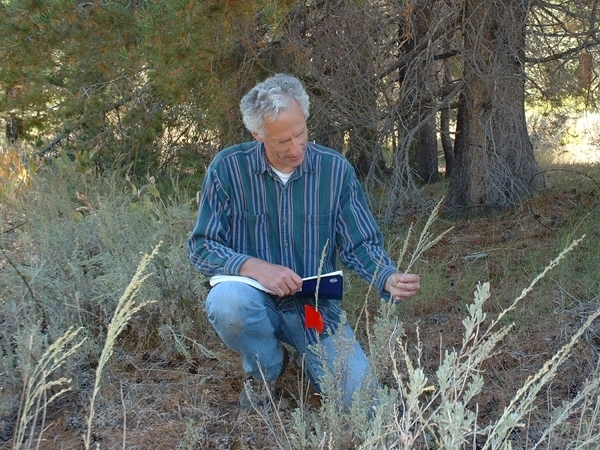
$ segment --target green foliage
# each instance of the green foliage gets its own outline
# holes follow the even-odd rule
[[[459,3],[433,2],[420,9],[398,1],[382,8],[366,1],[308,2],[257,0],[238,2],[213,0],[198,2],[177,0],[166,2],[123,1],[77,2],[70,0],[12,0],[0,2],[0,58],[3,63],[0,73],[0,115],[3,120],[15,118],[23,121],[23,133],[19,138],[34,144],[40,156],[55,156],[60,149],[76,156],[85,154],[86,164],[102,171],[127,165],[132,174],[167,173],[169,169],[189,172],[208,160],[217,149],[249,137],[239,121],[238,100],[258,79],[276,71],[294,72],[305,81],[312,98],[311,135],[318,141],[346,151],[364,176],[368,171],[371,185],[394,184],[392,194],[387,198],[386,215],[394,214],[398,206],[418,197],[406,153],[416,143],[419,127],[444,104],[455,104],[460,89],[467,52],[458,29],[471,30]],[[595,40],[581,42],[581,30],[596,29],[585,22],[595,17],[587,2],[572,2],[567,9],[546,3],[530,7],[529,47],[509,58],[536,63],[525,66],[531,79],[531,100],[550,99],[552,107],[573,99],[579,104],[593,104],[596,91],[592,80]],[[516,36],[504,43],[520,42],[520,29],[508,34]],[[392,181],[384,181],[392,167],[396,172]],[[520,15],[521,9],[515,5],[512,18]],[[501,29],[504,24],[501,17],[495,22]]]
[[[271,1],[255,1],[236,4],[218,1],[188,2],[138,2],[120,1],[79,3],[68,0],[23,0],[0,3],[0,39],[3,43],[0,53],[4,68],[0,73],[0,110],[2,116],[22,119],[23,133],[19,138],[35,143],[38,153],[46,157],[61,149],[75,155],[84,153],[94,166],[102,170],[126,166],[139,177],[148,171],[164,173],[177,167],[194,167],[200,156],[213,153],[216,147],[239,140],[240,124],[236,106],[248,83],[245,74],[237,73],[245,57],[240,31],[247,32],[257,12],[263,8],[270,33],[274,33],[287,5]]]

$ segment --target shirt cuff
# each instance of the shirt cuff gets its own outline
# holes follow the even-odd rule
[[[381,269],[380,269],[379,273],[377,277],[377,283],[376,287],[377,287],[381,297],[387,301],[391,301],[391,294],[385,290],[385,285],[388,278],[394,273],[398,272],[395,267],[386,267]]]
[[[245,262],[251,258],[250,256],[241,254],[236,254],[226,261],[225,265],[223,267],[223,275],[239,275],[241,268]]]

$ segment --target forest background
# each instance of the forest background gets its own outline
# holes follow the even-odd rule
[[[0,443],[15,448],[143,447],[174,448],[457,448],[550,447],[594,448],[598,441],[598,327],[586,319],[598,308],[598,131],[597,120],[598,3],[508,0],[351,1],[129,1],[1,0],[0,5],[0,116],[6,125],[0,156],[2,238],[0,261]],[[290,389],[280,416],[239,417],[235,411],[242,370],[208,327],[199,302],[207,290],[205,281],[187,262],[184,243],[195,218],[195,199],[206,165],[219,149],[249,138],[239,118],[238,99],[259,80],[278,71],[301,77],[311,97],[310,138],[344,153],[354,165],[400,267],[411,265],[425,277],[422,295],[396,309],[380,304],[360,281],[347,276],[348,313],[375,362],[390,410],[380,422],[354,423],[359,415],[336,411],[334,401],[308,401]],[[566,261],[527,294],[534,298],[524,305],[519,294],[554,257],[585,234]],[[559,355],[564,344],[572,360],[567,371]],[[479,281],[490,281],[495,295],[491,301]],[[141,259],[153,275],[135,274]]]

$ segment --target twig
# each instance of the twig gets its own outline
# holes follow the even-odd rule
[[[42,316],[42,321],[40,325],[40,329],[43,334],[45,334],[47,330],[48,323],[46,314],[44,309],[34,294],[32,289],[30,285],[24,276],[19,270],[17,266],[15,265],[2,245],[0,245],[0,250],[9,263],[20,277],[27,288],[30,294],[32,299],[38,308]]]

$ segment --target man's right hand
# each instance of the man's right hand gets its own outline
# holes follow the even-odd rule
[[[302,280],[300,276],[290,269],[284,266],[272,264],[257,258],[251,258],[242,265],[240,271],[240,275],[255,279],[265,287],[275,293],[278,297],[283,297],[292,295],[302,288]]]

